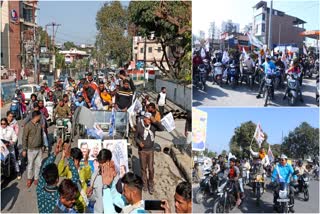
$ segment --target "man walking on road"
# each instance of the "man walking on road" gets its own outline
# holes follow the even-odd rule
[[[149,193],[153,195],[154,189],[154,180],[153,182],[154,174],[154,147],[155,131],[163,131],[164,129],[160,122],[157,122],[153,116],[149,113],[145,113],[144,118],[139,121],[138,122],[135,134],[135,141],[139,147],[139,156],[142,176],[143,184],[143,191],[147,191],[149,186]],[[148,169],[149,174],[147,177],[147,170]]]
[[[159,109],[160,115],[161,113],[161,118],[163,118],[164,112],[164,107],[166,103],[166,87],[163,87],[162,86],[161,91],[158,95],[157,100],[157,104]]]
[[[39,174],[41,165],[42,157],[43,136],[42,132],[42,128],[39,122],[41,117],[41,112],[39,111],[34,111],[32,114],[32,120],[26,124],[26,125],[23,131],[23,136],[22,141],[23,151],[22,156],[25,158],[28,152],[28,157],[27,176],[28,180],[27,181],[27,187],[31,187],[33,175],[34,177],[34,184],[37,185],[38,183]]]

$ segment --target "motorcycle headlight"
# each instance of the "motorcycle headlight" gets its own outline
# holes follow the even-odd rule
[[[285,189],[284,191],[280,190],[279,192],[279,196],[282,200],[283,199],[287,198],[287,192]]]
[[[63,120],[60,119],[56,120],[57,127],[58,126],[62,126],[63,124]]]

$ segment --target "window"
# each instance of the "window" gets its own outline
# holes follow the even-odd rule
[[[28,86],[24,86],[26,87],[21,87],[21,90],[25,93],[32,93],[32,87]]]
[[[140,53],[144,53],[143,48],[140,48]]]
[[[265,29],[265,23],[262,23],[262,28],[261,32],[266,32]]]
[[[29,22],[33,22],[33,20],[32,9],[29,9],[23,8],[23,17],[25,21]]]
[[[152,47],[148,47],[148,53],[152,53]]]
[[[262,20],[265,21],[265,13],[263,13],[262,16]]]
[[[161,47],[157,47],[159,48],[157,50],[159,54],[161,51]]]

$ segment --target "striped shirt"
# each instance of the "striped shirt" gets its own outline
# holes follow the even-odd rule
[[[117,92],[115,102],[117,105],[119,109],[129,108],[131,106],[133,97],[133,93],[131,89],[122,88]]]

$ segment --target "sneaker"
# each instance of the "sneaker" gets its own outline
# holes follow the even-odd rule
[[[36,185],[38,185],[38,180],[34,180],[34,185],[38,186]]]
[[[236,203],[237,206],[240,206],[241,202],[242,202],[241,199],[238,199]]]
[[[20,180],[21,180],[21,172],[17,172],[17,179]]]

